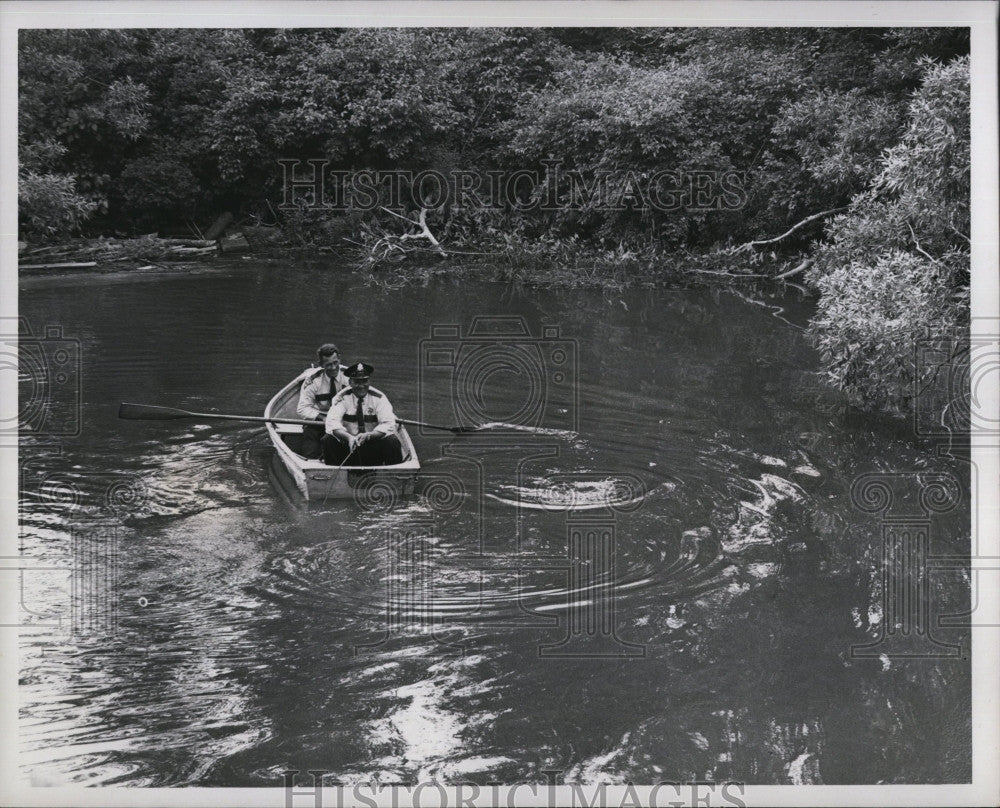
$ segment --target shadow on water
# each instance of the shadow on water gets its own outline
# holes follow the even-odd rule
[[[375,292],[318,269],[293,275],[262,270],[227,278],[165,278],[151,284],[91,284],[73,295],[38,284],[22,291],[21,309],[32,320],[58,323],[82,345],[82,434],[60,443],[22,439],[21,543],[38,567],[25,577],[21,697],[25,775],[38,784],[279,786],[283,769],[324,769],[339,781],[545,781],[545,769],[579,783],[704,779],[761,783],[938,782],[963,780],[970,774],[968,660],[852,656],[851,647],[876,643],[883,629],[881,587],[882,529],[878,514],[857,507],[851,488],[863,473],[893,471],[949,474],[961,484],[964,505],[928,517],[934,554],[959,558],[969,553],[968,469],[876,421],[844,418],[840,398],[824,385],[803,332],[810,305],[794,297],[747,300],[724,292],[522,293],[490,284]],[[482,434],[414,433],[423,468],[413,497],[366,493],[346,502],[304,504],[259,429],[247,425],[117,421],[117,401],[136,400],[208,411],[254,413],[332,337],[346,359],[370,361],[399,416],[443,424],[492,423]],[[464,400],[461,364],[490,340],[456,343],[455,332],[487,317],[522,318],[530,331],[498,362],[477,363],[477,399]],[[935,613],[969,611],[969,574],[959,565],[933,576]],[[540,403],[533,431],[509,428],[510,415]],[[966,629],[941,629],[942,640],[969,651]],[[327,304],[313,293],[322,286],[339,305],[333,332]],[[452,355],[452,364],[426,365],[429,356]],[[928,738],[927,726],[950,728]]]

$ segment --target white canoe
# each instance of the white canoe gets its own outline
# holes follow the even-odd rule
[[[381,466],[328,466],[320,460],[306,459],[295,451],[300,445],[303,427],[299,425],[266,423],[266,428],[278,457],[301,493],[307,500],[317,502],[333,499],[352,499],[371,491],[372,484],[391,485],[397,495],[411,494],[420,465],[414,445],[404,425],[399,424],[397,434],[402,445],[403,462],[397,465]],[[315,372],[315,368],[306,370],[278,392],[266,406],[264,414],[266,418],[300,419],[296,411],[302,380],[310,373]]]

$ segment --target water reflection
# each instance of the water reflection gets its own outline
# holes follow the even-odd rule
[[[945,466],[967,486],[968,473],[886,428],[841,420],[838,399],[815,375],[816,358],[798,328],[810,314],[807,305],[780,297],[755,304],[722,292],[531,293],[486,284],[374,292],[324,267],[285,274],[262,267],[224,278],[166,278],[142,284],[96,282],[73,291],[35,284],[22,291],[21,310],[83,339],[84,382],[83,434],[56,447],[39,439],[23,441],[21,540],[36,569],[25,575],[22,686],[24,772],[37,783],[274,786],[285,769],[323,769],[340,781],[544,781],[547,768],[579,783],[728,778],[753,783],[939,782],[969,777],[969,672],[965,660],[852,659],[850,646],[876,641],[881,625],[881,524],[851,504],[850,486],[862,471]],[[555,322],[578,356],[576,425],[528,433],[496,423],[484,433],[417,435],[423,471],[414,497],[305,506],[282,480],[263,431],[245,424],[117,421],[116,402],[134,400],[192,409],[254,413],[309,360],[314,345],[334,338],[346,359],[363,358],[378,368],[399,415],[447,424],[457,419],[450,383],[426,388],[418,349],[436,323],[468,323],[475,315],[522,315],[534,331]],[[935,552],[968,553],[969,515],[957,508],[932,519]],[[968,611],[968,577],[958,570],[934,577],[933,594],[942,613]],[[321,286],[342,303],[333,332],[327,303],[311,293]],[[609,627],[584,658],[571,655],[588,638],[587,627]],[[955,730],[929,739],[922,728],[947,722]],[[952,628],[947,640],[968,643],[964,631]]]

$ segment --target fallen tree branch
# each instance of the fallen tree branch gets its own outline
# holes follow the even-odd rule
[[[792,269],[778,275],[774,278],[781,280],[791,277],[803,271],[812,265],[814,259],[810,258],[805,258],[799,265]]]
[[[753,274],[735,273],[723,271],[719,271],[696,268],[690,268],[688,271],[739,278],[769,278],[769,275],[761,274]]]
[[[461,251],[450,250],[447,254],[452,256],[457,255],[484,256],[499,256],[504,255],[507,253],[498,252]],[[427,248],[421,248],[417,247],[413,249],[429,252],[437,252],[437,250],[431,250]]]
[[[804,219],[796,224],[784,233],[774,238],[747,242],[733,249],[734,253],[745,252],[757,247],[778,243],[812,222],[838,212],[847,210],[849,206],[842,206],[837,208],[831,209],[814,214]]]
[[[62,263],[34,264],[19,264],[18,269],[22,270],[61,269],[73,269],[90,268],[96,266],[96,262],[66,262]]]
[[[426,239],[442,257],[447,257],[447,253],[441,247],[438,241],[431,232],[426,223],[427,212],[427,208],[423,207],[420,212],[418,221],[415,222],[407,217],[402,216],[384,207],[380,208],[398,218],[402,219],[412,226],[420,227],[421,233],[411,233],[405,234],[400,237],[400,241],[405,241],[422,238]]]
[[[797,330],[804,331],[805,329],[791,322],[782,316],[785,311],[784,307],[766,303],[749,297],[728,286],[725,291],[740,298],[750,304],[764,307],[772,310],[771,312],[772,316],[784,322]]]

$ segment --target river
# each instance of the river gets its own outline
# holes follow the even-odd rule
[[[607,783],[706,780],[755,783],[959,783],[971,777],[969,631],[935,622],[969,609],[969,577],[960,563],[929,570],[927,558],[969,555],[968,466],[915,441],[907,426],[849,414],[818,372],[818,357],[803,333],[813,306],[797,292],[709,290],[539,291],[483,282],[449,282],[395,289],[367,286],[334,265],[245,264],[216,273],[26,281],[19,308],[36,336],[65,341],[73,370],[62,383],[80,390],[79,435],[72,435],[74,412],[21,439],[22,586],[20,716],[23,773],[33,785],[276,786],[285,770],[324,769],[338,782],[530,782]],[[304,504],[291,491],[262,427],[242,422],[118,420],[121,400],[254,416],[331,339],[347,361],[368,361],[399,416],[445,425],[491,422],[489,430],[466,435],[413,431],[424,470],[412,498],[372,490],[356,501]],[[928,599],[930,614],[882,601],[886,521],[896,507],[924,530],[921,554],[889,586]],[[928,474],[959,485],[956,504],[919,511]],[[863,488],[866,473],[889,487],[890,507]]]

